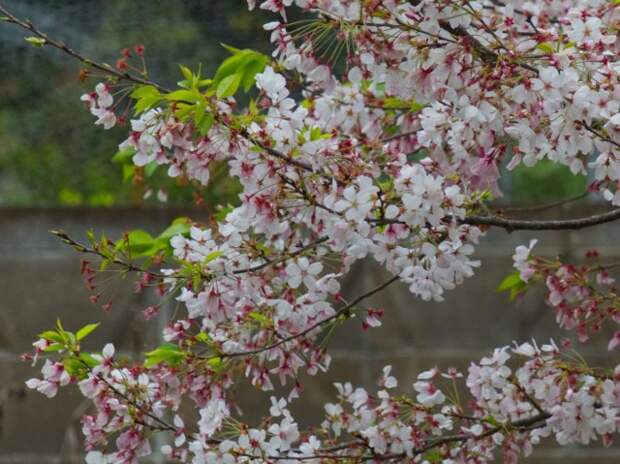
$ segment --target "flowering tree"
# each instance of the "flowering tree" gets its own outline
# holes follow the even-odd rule
[[[471,363],[467,372],[435,368],[419,374],[410,398],[392,393],[398,382],[387,365],[379,377],[377,392],[337,383],[333,402],[325,405],[325,421],[307,430],[300,429],[288,406],[301,393],[300,374],[320,375],[331,364],[323,332],[340,324],[380,327],[383,311],[364,308],[364,299],[399,281],[407,284],[414,299],[437,300],[475,273],[474,247],[490,227],[518,230],[578,229],[620,219],[620,209],[583,218],[554,221],[515,220],[498,214],[486,203],[501,194],[498,183],[502,170],[547,159],[568,167],[575,174],[592,172],[595,179],[589,188],[620,206],[620,73],[617,0],[364,0],[266,0],[258,5],[281,18],[265,25],[275,49],[272,56],[230,48],[231,55],[210,79],[184,67],[178,89],[167,89],[150,80],[142,64],[143,48],[125,52],[115,67],[90,60],[0,7],[4,20],[30,31],[29,42],[62,50],[84,63],[83,77],[104,76],[82,99],[103,130],[130,120],[129,134],[115,159],[136,166],[138,175],[165,165],[169,175],[206,185],[213,167],[224,166],[241,187],[238,205],[222,209],[207,225],[179,219],[158,237],[134,230],[116,242],[91,236],[88,244],[80,244],[62,232],[56,232],[66,242],[99,261],[82,261],[83,275],[97,302],[97,271],[110,265],[137,276],[138,289],[155,287],[163,302],[174,298],[186,308],[163,329],[165,343],[133,361],[118,358],[111,343],[94,353],[83,350],[83,340],[97,325],[70,332],[59,324],[35,341],[32,359],[45,358],[40,377],[26,383],[50,398],[62,387],[75,385],[94,406],[82,419],[88,463],[133,463],[153,452],[149,439],[156,433],[170,436],[161,451],[173,461],[200,463],[269,462],[394,462],[449,463],[516,462],[544,438],[552,435],[562,445],[600,440],[609,445],[620,426],[620,369],[597,369],[566,355],[554,342],[497,347],[490,356]],[[563,328],[575,331],[583,342],[605,325],[620,321],[620,298],[602,260],[580,267],[532,255],[533,241],[514,252],[515,271],[500,286],[515,296],[540,283],[548,289],[546,300]],[[245,381],[268,392],[276,380],[290,389],[287,398],[273,397],[268,416],[261,424],[244,424],[234,412],[233,386]],[[394,277],[360,295],[341,295],[339,282],[356,262],[369,256]],[[180,416],[181,402],[191,402],[198,412],[193,420]],[[304,12],[302,20],[287,20],[293,3]],[[242,109],[234,96],[250,91],[250,103]],[[619,330],[609,342],[610,351],[620,347]],[[157,314],[159,305],[145,309],[147,319]],[[465,388],[470,396],[462,401],[456,392]]]

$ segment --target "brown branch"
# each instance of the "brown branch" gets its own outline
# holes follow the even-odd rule
[[[620,208],[608,212],[589,216],[581,218],[561,220],[524,220],[505,218],[498,216],[468,216],[458,222],[464,224],[480,226],[493,226],[503,228],[508,231],[523,230],[577,230],[610,222],[620,219]]]
[[[114,264],[121,266],[128,272],[145,273],[160,279],[175,277],[157,273],[122,260],[115,257],[111,258],[100,251],[94,248],[89,247],[83,244],[78,242],[69,236],[62,230],[50,230],[50,234],[57,236],[59,239],[73,248],[78,252],[97,256]]]
[[[470,440],[477,441],[491,436],[507,429],[513,429],[523,431],[531,430],[545,426],[545,421],[551,417],[549,413],[543,412],[531,417],[496,426],[487,430],[480,435],[466,434],[462,434],[446,435],[433,440],[428,441],[426,445],[413,450],[413,455],[418,456],[441,446],[453,443],[461,443]],[[368,456],[334,455],[327,455],[322,453],[312,456],[302,457],[280,456],[268,456],[273,460],[296,460],[301,461],[316,458],[321,458],[335,460],[352,459],[356,459],[364,461],[384,462],[393,461],[401,462],[408,457],[406,453],[380,455],[374,453]],[[354,442],[352,447],[357,447],[360,443]]]
[[[618,148],[620,148],[620,143],[619,143],[612,139],[606,136],[595,129],[584,121],[580,121],[581,125],[589,132],[598,137],[602,140],[613,145]]]
[[[414,451],[415,456],[421,454],[439,446],[446,444],[458,442],[463,442],[471,439],[478,440],[489,437],[496,433],[509,428],[520,430],[542,427],[547,419],[551,417],[549,413],[543,412],[529,418],[511,422],[507,424],[499,425],[488,430],[479,435],[465,434],[448,435],[429,442],[426,446]]]

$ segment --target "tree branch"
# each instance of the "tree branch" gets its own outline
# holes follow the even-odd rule
[[[493,226],[503,228],[508,231],[523,230],[577,230],[614,221],[620,219],[620,208],[608,212],[589,216],[581,218],[561,220],[524,220],[505,218],[498,216],[469,216],[458,221],[462,224],[466,224],[480,226]]]

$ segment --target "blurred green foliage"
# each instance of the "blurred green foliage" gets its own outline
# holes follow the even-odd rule
[[[534,204],[547,201],[554,201],[577,196],[586,190],[588,182],[586,177],[582,175],[573,175],[568,168],[545,159],[532,167],[521,165],[517,166],[510,175],[510,189],[509,200],[514,203],[527,204]]]
[[[78,205],[105,206],[143,203],[144,186],[123,181],[123,166],[109,162],[128,131],[119,126],[107,132],[93,125],[94,119],[79,100],[80,95],[92,89],[97,80],[92,78],[83,84],[78,81],[79,64],[55,50],[32,46],[23,40],[24,32],[3,23],[0,35],[0,205],[21,206]],[[264,51],[269,50],[268,33],[262,30],[262,24],[268,20],[267,14],[248,12],[245,0],[186,0],[182,2],[155,2],[144,0],[8,0],[3,4],[19,16],[29,18],[42,29],[91,57],[114,64],[122,49],[141,44],[146,45],[146,63],[151,78],[173,88],[182,77],[178,65],[185,64],[194,69],[201,65],[204,75],[212,75],[220,63],[230,55],[220,44],[225,43],[242,48],[246,47]],[[200,192],[200,199],[210,204],[226,204],[236,195],[237,187],[233,182],[222,182],[222,169],[215,168],[210,186]],[[165,187],[170,203],[187,203],[195,201],[192,187],[171,179],[160,169],[149,180],[148,185]],[[157,202],[155,193],[146,202]]]

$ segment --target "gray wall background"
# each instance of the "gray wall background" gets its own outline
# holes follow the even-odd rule
[[[38,370],[19,360],[19,355],[29,351],[37,333],[53,326],[57,316],[72,330],[90,322],[102,321],[100,328],[88,339],[87,348],[98,349],[107,341],[113,341],[120,350],[131,353],[156,344],[161,321],[144,322],[139,311],[148,304],[146,295],[133,293],[130,282],[112,281],[115,304],[110,314],[104,314],[90,303],[79,273],[79,256],[48,233],[50,229],[63,229],[76,238],[83,239],[85,231],[90,228],[116,238],[130,228],[142,228],[154,233],[163,230],[173,218],[183,215],[206,219],[205,211],[186,209],[2,209],[0,213],[0,463],[80,463],[81,435],[79,417],[89,408],[80,395],[67,389],[51,401],[37,393],[20,391],[25,380],[38,374]],[[348,380],[371,389],[384,364],[392,364],[402,390],[409,393],[417,373],[433,366],[466,368],[469,362],[486,355],[493,347],[534,338],[543,343],[552,336],[558,341],[567,335],[556,327],[552,311],[544,305],[541,291],[534,291],[520,305],[508,302],[506,295],[494,292],[499,282],[510,271],[514,246],[525,243],[536,235],[540,240],[536,252],[549,256],[559,255],[578,261],[588,249],[598,247],[607,261],[619,260],[620,250],[614,244],[620,224],[608,224],[579,232],[509,233],[498,230],[490,231],[476,251],[484,266],[461,287],[447,294],[446,302],[440,304],[428,303],[412,298],[404,286],[396,286],[368,301],[368,305],[385,307],[384,327],[363,332],[352,321],[337,330],[331,341],[332,367],[327,374],[303,379],[306,394],[292,408],[304,422],[316,421],[322,416],[322,404],[334,398],[333,382]],[[527,463],[599,464],[620,462],[620,447],[558,448],[547,442]],[[372,261],[362,263],[348,278],[343,289],[345,295],[355,295],[376,285],[387,277]],[[611,358],[605,347],[613,327],[607,327],[605,332],[578,350],[594,365],[618,364],[617,353]],[[241,395],[241,403],[250,421],[266,413],[264,395],[249,390]],[[592,214],[594,207],[562,208],[545,218],[568,217]]]

